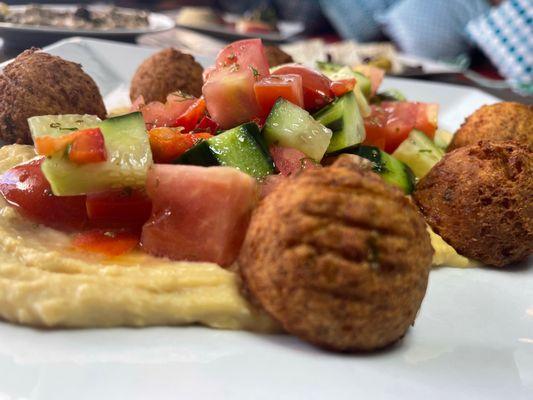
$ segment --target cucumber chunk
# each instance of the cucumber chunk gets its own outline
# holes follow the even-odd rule
[[[54,194],[60,196],[70,196],[102,191],[114,188],[130,187],[135,188],[145,186],[147,172],[152,162],[152,155],[143,117],[140,111],[104,120],[97,125],[101,130],[104,137],[107,156],[107,160],[99,163],[79,165],[71,162],[65,152],[47,158],[42,165],[42,171],[49,182]],[[70,133],[71,130],[62,132],[52,131],[45,129],[39,130],[39,126],[43,126],[44,122],[34,120],[32,133],[36,136],[50,133],[55,135]],[[79,128],[83,129],[89,127],[80,123],[77,127],[65,124],[65,116],[57,116],[56,122],[64,127]],[[48,116],[48,125],[53,124],[53,116]],[[87,123],[94,127],[91,120]]]
[[[332,130],[333,134],[329,145],[327,151],[329,153],[341,150],[348,147],[351,147],[362,142],[365,138],[365,132],[363,119],[359,111],[355,98],[354,92],[350,92],[338,98],[332,103],[317,112],[314,117],[318,122]]]
[[[309,157],[318,162],[322,159],[330,143],[332,135],[332,131],[313,119],[313,117],[305,110],[282,98],[277,100],[268,116],[263,129],[263,134],[266,141],[269,146],[273,144],[297,149],[301,151]]]
[[[436,146],[440,148],[444,151],[446,151],[446,150],[453,138],[453,134],[452,133],[442,129],[437,129],[435,133],[434,140],[433,140]]]
[[[65,114],[63,115],[45,115],[28,118],[28,123],[33,140],[34,139],[41,136],[60,136],[78,130],[97,127],[101,121],[97,116],[91,115]]]
[[[349,151],[351,153],[367,159],[371,161],[373,165],[373,171],[379,174],[388,183],[396,186],[403,190],[405,194],[410,194],[414,190],[415,184],[415,176],[409,167],[404,163],[398,160],[392,156],[376,147],[370,146],[358,146]]]
[[[372,98],[371,103],[374,104],[379,104],[384,101],[406,101],[407,99],[403,94],[402,92],[396,89],[389,89],[382,92],[378,93]]]
[[[274,172],[274,164],[271,157],[261,136],[258,126],[254,123],[247,123],[224,132],[216,136],[200,142],[186,152],[175,161],[175,163],[208,166],[213,166],[220,165],[233,167],[254,177],[260,179]]]
[[[426,175],[429,170],[444,156],[444,151],[435,145],[435,143],[422,132],[417,130],[412,130],[407,139],[402,142],[392,155],[399,160],[402,161],[410,167],[419,179]]]

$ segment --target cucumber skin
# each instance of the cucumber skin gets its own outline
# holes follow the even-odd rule
[[[338,98],[332,103],[326,106],[313,115],[314,118],[328,128],[332,130],[333,134],[326,153],[329,154],[343,149],[352,147],[362,142],[365,138],[364,122],[357,104],[354,92],[352,91]],[[352,115],[348,114],[352,111]]]
[[[206,140],[202,140],[175,160],[173,163],[178,164],[182,164],[207,166],[218,166],[225,165],[236,168],[258,179],[264,178],[267,175],[274,173],[274,163],[267,149],[258,127],[255,123],[247,123],[221,133],[214,137]],[[223,160],[221,156],[217,153],[216,148],[219,144],[217,142],[226,135],[233,135],[243,134],[247,134],[255,144],[263,159],[264,163],[260,170],[254,169],[249,169],[248,166],[238,165],[235,163],[228,163]]]
[[[333,155],[337,155],[345,153],[354,154],[363,158],[367,159],[372,162],[372,170],[381,176],[385,182],[400,188],[407,195],[413,192],[415,188],[416,179],[414,173],[406,164],[387,153],[374,146],[369,146],[361,145],[333,153]]]

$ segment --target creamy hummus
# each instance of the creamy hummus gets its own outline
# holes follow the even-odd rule
[[[111,259],[73,249],[70,235],[32,223],[23,217],[0,196],[0,317],[16,323],[45,327],[98,327],[201,324],[216,328],[267,331],[277,330],[277,326],[268,316],[252,307],[240,294],[238,275],[211,263],[177,262],[151,256],[139,251]],[[437,235],[429,229],[435,253],[433,265],[471,266],[470,260],[459,255]],[[11,145],[0,148],[0,174],[12,167],[36,157],[32,146]]]
[[[34,326],[51,327],[97,327],[201,324],[216,328],[267,331],[275,329],[275,324],[264,314],[254,309],[240,294],[238,275],[211,263],[176,262],[137,252],[111,259],[106,259],[95,254],[79,252],[72,248],[70,235],[32,223],[25,219],[0,196],[0,317],[10,321]],[[35,156],[32,146],[11,145],[0,148],[0,174],[10,168]]]

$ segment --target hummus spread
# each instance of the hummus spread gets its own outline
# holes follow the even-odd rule
[[[201,324],[216,328],[267,331],[276,329],[275,323],[263,313],[253,308],[240,294],[238,275],[211,263],[177,262],[150,256],[139,251],[111,259],[73,249],[71,245],[71,235],[32,223],[23,217],[0,196],[0,317],[13,322],[42,327],[97,327]],[[11,145],[0,148],[0,174],[12,167],[36,157],[32,146]]]
[[[151,256],[139,251],[110,259],[95,254],[82,252],[72,248],[70,235],[32,223],[23,217],[0,196],[0,317],[17,323],[43,327],[99,327],[202,324],[210,327],[226,329],[243,329],[259,331],[274,331],[278,327],[267,315],[251,306],[240,294],[240,284],[238,275],[211,263],[177,262]],[[454,249],[428,228],[435,251],[433,264],[463,267],[472,265],[470,261],[456,253]],[[12,145],[0,148],[0,175],[11,167],[36,157],[32,146]]]

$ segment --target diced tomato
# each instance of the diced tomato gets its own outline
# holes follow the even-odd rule
[[[191,104],[187,110],[181,115],[175,121],[172,126],[178,127],[182,127],[184,132],[189,132],[193,130],[204,115],[206,110],[206,105],[203,96]]]
[[[383,69],[374,66],[368,65],[359,65],[354,68],[369,78],[371,83],[371,96],[375,95],[384,78],[385,72]]]
[[[251,72],[254,68],[257,72],[257,81],[269,75],[269,65],[261,39],[246,39],[234,42],[222,49],[217,56],[215,65],[217,69],[225,68],[229,66],[239,65]]]
[[[152,254],[177,260],[204,261],[217,263],[225,267],[230,266],[237,257],[246,233],[252,211],[257,201],[257,183],[252,177],[233,168],[227,167],[205,167],[182,165],[164,165],[156,164],[148,172],[146,189],[153,202],[152,218],[143,227],[141,243],[143,249]]]
[[[438,104],[432,103],[418,103],[418,110],[415,128],[425,133],[429,137],[433,139],[437,128],[438,122]]]
[[[295,104],[300,107],[304,107],[302,80],[301,75],[291,74],[285,75],[273,75],[264,78],[254,84],[255,96],[261,110],[261,116],[266,117],[269,113],[277,99],[283,98]]]
[[[202,89],[206,102],[207,109],[212,119],[218,123],[222,129],[227,129],[251,120],[260,114],[260,110],[256,100],[253,87],[254,83],[269,75],[269,68],[267,59],[260,39],[249,39],[235,42],[225,47],[217,57],[215,70],[210,70],[206,75],[206,80]]]
[[[62,230],[79,230],[84,228],[89,224],[85,206],[86,196],[54,196],[48,183],[40,168],[44,158],[39,158],[17,166],[9,170],[0,176],[0,192],[8,202],[19,210],[25,216],[32,221],[54,228]]]
[[[64,151],[76,138],[78,133],[77,132],[71,132],[71,133],[59,136],[43,136],[35,138],[34,143],[37,154],[45,156],[51,156],[56,153]]]
[[[74,248],[81,250],[100,254],[109,257],[113,257],[121,255],[131,251],[139,245],[139,234],[134,232],[124,231],[94,230],[82,232],[75,235],[72,244]]]
[[[138,231],[150,216],[152,207],[151,200],[143,190],[121,189],[117,189],[100,193],[88,194],[86,201],[87,214],[92,226],[97,226],[107,228],[130,228]]]
[[[269,150],[275,165],[281,175],[286,176],[292,175],[306,169],[320,168],[321,166],[302,152],[297,149],[273,145],[269,147]]]
[[[76,136],[72,143],[68,153],[69,160],[77,164],[83,164],[103,162],[107,160],[107,156],[104,137],[100,129],[98,128],[87,129],[78,131]]]
[[[334,95],[338,97],[350,92],[354,89],[356,82],[356,78],[351,78],[353,79],[344,79],[331,82],[330,88]]]
[[[153,156],[156,163],[168,163],[174,160],[196,144],[201,139],[205,139],[213,136],[208,133],[202,132],[203,133],[186,134],[180,133],[181,128],[174,128],[162,127],[160,128],[154,128],[149,131],[149,138]]]
[[[290,65],[285,65],[275,70],[276,75],[296,74],[301,76],[302,80],[304,101],[304,108],[310,112],[315,111],[323,107],[332,101],[335,96],[330,87],[332,81],[322,74],[318,72],[299,64],[288,64]]]
[[[214,135],[218,131],[219,127],[219,125],[209,117],[207,116],[203,116],[202,118],[196,127],[195,126],[194,132],[208,132]]]
[[[407,137],[411,130],[416,129],[422,130],[432,139],[436,129],[437,123],[436,117],[437,113],[437,104],[432,104],[409,102],[383,102],[378,106],[373,104],[371,115],[365,119],[365,127],[366,135],[365,144],[377,146],[387,152],[392,153]]]
[[[167,95],[167,103],[163,103],[155,101],[141,107],[142,114],[148,129],[155,127],[171,127],[175,126],[176,120],[186,112],[191,105],[195,103],[197,99],[193,97],[184,95],[178,92]]]

